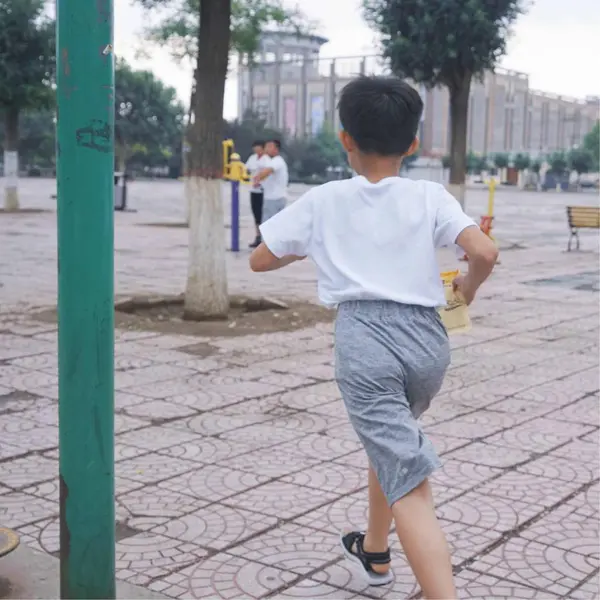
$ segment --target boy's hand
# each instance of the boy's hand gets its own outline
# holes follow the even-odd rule
[[[468,275],[460,275],[453,280],[452,286],[454,292],[460,294],[468,306],[472,303],[474,299],[476,294],[477,288],[470,279]]]

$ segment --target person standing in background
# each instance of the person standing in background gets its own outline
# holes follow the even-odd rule
[[[284,159],[280,154],[281,144],[278,139],[271,139],[265,145],[265,153],[270,157],[270,161],[267,167],[259,171],[253,179],[256,186],[262,184],[264,193],[264,198],[262,216],[262,223],[267,221],[276,214],[283,210],[286,206],[287,190],[289,179],[288,167]]]
[[[254,219],[256,232],[255,239],[248,247],[255,248],[261,243],[261,237],[259,227],[262,221],[263,203],[263,190],[261,185],[255,185],[251,188],[250,197],[251,208]],[[246,163],[246,167],[250,175],[254,176],[269,165],[271,159],[265,154],[264,141],[257,140],[253,142],[252,147],[253,154],[251,155]]]

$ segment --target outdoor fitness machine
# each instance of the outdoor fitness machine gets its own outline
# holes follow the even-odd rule
[[[113,288],[114,120],[113,0],[86,2],[79,0],[57,0],[57,86],[58,120],[57,130],[58,284],[59,433],[60,463],[60,594],[63,599],[115,599],[114,429],[114,292]]]
[[[239,154],[235,153],[233,140],[228,139],[223,142],[223,178],[231,182],[231,249],[234,253],[239,251],[239,211],[240,207],[239,200],[239,194],[240,182],[248,182],[249,178],[247,170]]]

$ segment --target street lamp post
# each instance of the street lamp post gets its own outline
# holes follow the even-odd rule
[[[58,305],[60,488],[60,598],[115,599],[114,441],[114,357],[113,224],[114,116],[113,0],[57,0],[57,104]]]

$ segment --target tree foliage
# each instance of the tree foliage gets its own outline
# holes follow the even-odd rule
[[[183,131],[184,109],[181,103],[177,98],[175,89],[167,86],[151,72],[143,70],[133,70],[124,60],[118,60],[115,71],[115,129],[116,151],[122,167],[126,162],[138,163],[142,162],[150,167],[167,163],[170,157],[176,153],[181,143],[181,136]]]
[[[550,172],[555,175],[559,176],[563,176],[567,170],[568,166],[568,162],[566,154],[562,151],[557,151],[559,152],[555,152],[548,157],[548,163],[550,167]]]
[[[469,92],[472,79],[494,68],[506,50],[506,42],[512,25],[522,10],[521,0],[363,0],[363,8],[366,21],[380,33],[384,56],[389,59],[394,73],[430,87],[441,85],[448,87],[450,95],[451,129],[450,168],[450,183],[463,185],[466,171],[466,145]]]
[[[51,85],[53,79],[55,60],[55,47],[54,22],[44,15],[44,0],[0,0],[0,111],[16,108],[20,110],[46,108],[52,104],[54,95]]]
[[[584,137],[583,147],[591,153],[594,165],[592,171],[600,171],[600,121],[597,121],[592,130]]]
[[[579,148],[574,148],[570,150],[567,159],[569,168],[574,171],[579,175],[593,171],[595,166],[594,163],[594,157],[592,153],[584,147]]]
[[[523,171],[529,168],[531,164],[531,160],[529,154],[519,153],[515,157],[513,162],[515,169],[519,172]]]
[[[259,47],[260,35],[265,29],[274,26],[282,26],[291,31],[307,31],[310,27],[299,10],[286,8],[280,0],[233,0],[230,25],[231,33],[231,50],[251,60]],[[158,45],[167,44],[173,57],[179,60],[186,58],[193,60],[197,57],[198,47],[200,0],[137,0],[144,8],[154,11],[161,10],[164,14],[158,22],[148,27],[146,31],[146,38]]]
[[[494,164],[496,168],[500,169],[504,169],[508,167],[509,165],[509,158],[508,154],[504,153],[499,153],[494,156]]]

